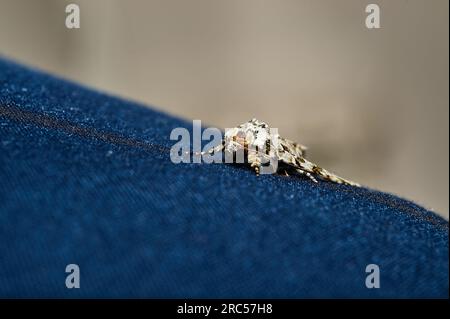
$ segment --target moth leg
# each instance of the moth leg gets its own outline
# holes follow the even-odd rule
[[[251,168],[253,168],[254,169],[257,176],[258,176],[260,172],[261,160],[256,154],[250,153],[248,155],[248,161],[250,164]]]
[[[296,171],[302,175],[304,175],[311,179],[313,182],[318,183],[314,176],[308,172],[301,169],[296,169]]]

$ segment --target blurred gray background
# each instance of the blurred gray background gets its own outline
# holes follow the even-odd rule
[[[393,0],[389,1],[333,0],[164,0],[158,1],[124,0],[0,0],[0,54],[99,89],[156,106],[163,111],[224,128],[234,126],[255,117],[279,129],[281,135],[310,146],[309,156],[319,164],[348,178],[377,189],[394,193],[413,200],[448,218],[449,189],[449,67],[448,0]],[[381,29],[369,30],[365,27],[365,6],[375,2],[381,7]],[[79,4],[81,11],[81,28],[69,30],[65,26],[65,6],[70,3]]]

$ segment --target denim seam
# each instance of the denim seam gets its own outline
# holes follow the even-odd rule
[[[86,138],[90,138],[112,144],[139,148],[150,151],[157,151],[163,153],[171,152],[169,148],[164,146],[131,138],[114,132],[110,132],[102,131],[92,127],[85,126],[81,126],[69,121],[57,118],[44,114],[23,110],[18,107],[0,105],[0,116],[16,121],[26,123],[30,123],[39,126],[48,128],[57,129]],[[387,207],[396,209],[413,217],[420,219],[441,230],[448,231],[448,223],[445,224],[441,223],[432,216],[425,216],[415,209],[409,206],[402,206],[401,209],[396,205],[387,201],[386,199],[371,192],[371,197],[374,202],[384,205]],[[340,188],[339,192],[347,193],[347,190]]]

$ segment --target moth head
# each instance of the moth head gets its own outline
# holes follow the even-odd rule
[[[267,144],[268,140],[270,143],[270,129],[268,125],[264,122],[260,121],[256,119],[251,120],[231,129],[226,129],[225,134],[225,145],[227,150],[231,152],[235,152],[241,149],[246,149],[258,147],[260,149],[264,148]]]

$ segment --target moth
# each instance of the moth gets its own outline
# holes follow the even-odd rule
[[[243,151],[247,162],[258,176],[262,165],[271,160],[277,161],[277,168],[276,172],[289,176],[289,174],[297,174],[305,176],[317,184],[318,180],[325,180],[340,184],[350,185],[359,187],[359,184],[340,177],[322,168],[306,159],[306,151],[307,147],[298,143],[282,137],[276,132],[275,134],[266,123],[255,119],[251,120],[236,127],[225,131],[224,139],[219,145],[201,154],[209,153],[226,152],[234,154],[239,151]]]

